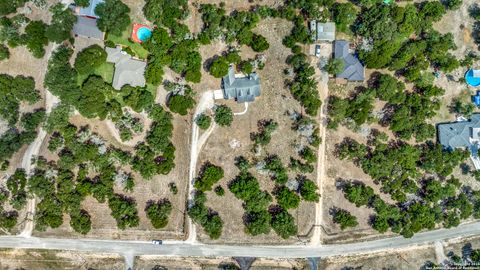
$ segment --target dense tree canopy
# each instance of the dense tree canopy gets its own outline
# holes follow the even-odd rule
[[[127,28],[131,21],[129,16],[130,8],[126,5],[120,0],[105,0],[105,2],[98,4],[95,9],[95,13],[100,17],[97,20],[97,25],[100,30],[116,35],[121,35],[123,31]]]
[[[84,49],[77,54],[74,65],[75,69],[81,74],[91,74],[94,69],[106,62],[107,54],[103,48],[96,44],[94,44]]]
[[[52,19],[51,23],[47,28],[45,34],[48,39],[49,40],[54,42],[59,43],[70,38],[71,36],[71,32],[76,21],[77,21],[77,17],[74,15],[72,10],[61,3],[58,3],[50,8],[52,15]]]

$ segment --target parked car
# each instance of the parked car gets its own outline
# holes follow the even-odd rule
[[[316,57],[320,57],[321,47],[320,45],[316,45],[315,50],[315,55]]]
[[[162,245],[163,241],[161,240],[152,240],[152,244],[157,245]]]

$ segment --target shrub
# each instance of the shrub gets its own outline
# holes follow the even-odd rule
[[[106,62],[107,54],[103,48],[96,44],[88,47],[79,52],[75,60],[74,68],[81,74],[89,74],[93,73],[94,69]]]
[[[229,64],[225,57],[219,57],[213,61],[209,69],[210,74],[213,76],[217,78],[221,78],[228,74]]]
[[[340,224],[341,229],[343,230],[349,227],[354,227],[358,225],[358,223],[356,217],[354,216],[349,212],[345,210],[341,209],[340,209],[336,211],[335,212],[333,216],[333,220],[335,223]]]
[[[233,120],[233,114],[232,109],[225,105],[218,105],[220,106],[216,106],[214,110],[215,116],[214,118],[215,122],[221,126],[230,126]]]
[[[205,114],[206,113],[202,113],[198,115],[195,120],[196,124],[198,125],[200,129],[205,130],[209,128],[211,124],[211,117]]]
[[[287,187],[283,186],[277,190],[275,195],[276,197],[277,202],[282,208],[287,209],[293,208],[294,209],[298,207],[300,202],[300,198],[295,192],[290,190]]]
[[[202,166],[202,168],[199,177],[196,179],[194,184],[195,188],[201,191],[207,191],[211,190],[213,185],[219,181],[224,176],[224,172],[222,168],[214,165],[208,162]]]
[[[217,195],[220,196],[224,196],[225,192],[225,191],[222,186],[218,185],[220,186],[216,186],[214,190]]]
[[[8,47],[2,44],[0,44],[0,61],[7,59],[10,57],[10,53]]]
[[[166,199],[164,199],[157,202],[155,202],[151,201],[147,202],[147,207],[146,205],[145,211],[152,224],[153,227],[157,229],[163,228],[167,226],[168,222],[168,218],[172,210],[172,205],[170,201]]]

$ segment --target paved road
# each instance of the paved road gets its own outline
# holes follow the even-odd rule
[[[311,246],[241,246],[192,244],[179,241],[165,241],[163,246],[154,245],[149,242],[141,241],[97,240],[75,239],[37,238],[25,238],[17,236],[0,236],[0,248],[17,248],[50,249],[94,252],[117,253],[123,255],[152,255],[175,256],[186,256],[245,257],[291,258],[324,257],[340,255],[358,254],[389,250],[394,250],[432,243],[438,241],[461,237],[473,236],[480,232],[480,222],[475,222],[447,230],[443,229],[428,232],[420,233],[409,239],[401,237],[396,237],[378,240],[347,244],[324,245],[315,247]]]

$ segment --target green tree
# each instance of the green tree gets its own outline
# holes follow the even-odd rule
[[[74,0],[75,5],[83,7],[88,7],[90,4],[90,0]]]
[[[211,124],[211,117],[205,114],[206,113],[202,113],[198,115],[195,120],[196,124],[198,125],[200,129],[205,130],[209,128]]]
[[[103,48],[96,44],[95,44],[86,48],[79,52],[75,60],[74,68],[81,74],[93,74],[94,69],[98,67],[106,62],[107,54]]]
[[[139,222],[138,212],[136,208],[136,204],[134,200],[130,198],[125,197],[121,195],[115,194],[108,200],[108,204],[111,210],[111,213],[117,223],[118,228],[123,230],[129,227],[134,227],[138,226]]]
[[[85,235],[86,234],[91,230],[91,220],[90,216],[88,212],[82,209],[82,210],[70,214],[70,226],[77,232]]]
[[[24,129],[28,131],[33,131],[37,128],[39,124],[43,123],[46,117],[46,114],[44,109],[39,109],[33,112],[23,114],[21,120],[21,124]]]
[[[316,184],[312,181],[308,179],[303,179],[300,184],[299,191],[303,199],[307,201],[318,202],[320,196],[317,192],[318,188]]]
[[[249,234],[255,236],[261,234],[267,234],[269,233],[271,229],[270,225],[272,217],[271,217],[270,213],[266,210],[261,210],[263,211],[255,212],[249,212],[245,214],[245,231]]]
[[[38,58],[42,58],[45,54],[44,46],[48,45],[48,38],[46,37],[46,33],[47,25],[42,21],[31,21],[25,28],[25,40],[27,48],[31,52],[34,57]]]
[[[287,187],[283,186],[277,190],[275,194],[277,202],[282,208],[287,209],[293,208],[294,209],[298,207],[300,202],[300,198],[295,192],[290,190]]]
[[[156,229],[158,229],[166,227],[168,223],[168,219],[170,214],[172,210],[172,205],[170,201],[166,199],[162,199],[164,200],[160,200],[157,202],[151,201],[147,202],[147,207],[146,205],[145,211],[152,224],[152,226]]]
[[[356,19],[357,14],[357,10],[353,4],[349,2],[345,3],[335,3],[332,8],[333,17],[338,31],[346,33],[350,33],[351,32],[350,27],[354,22]]]
[[[121,35],[123,31],[127,28],[131,21],[129,16],[130,8],[126,5],[120,0],[105,0],[105,2],[98,4],[95,8],[95,12],[99,17],[97,20],[97,25],[100,30],[116,35]]]
[[[168,106],[171,111],[177,113],[181,115],[187,115],[188,111],[188,110],[193,108],[195,104],[195,100],[192,97],[192,91],[190,91],[186,90],[184,94],[175,94],[170,96],[167,103]]]
[[[340,224],[340,228],[343,230],[349,227],[354,227],[358,225],[358,223],[356,217],[351,214],[351,213],[347,211],[342,209],[337,209],[339,210],[336,210],[333,216],[333,221],[338,224]]]
[[[70,38],[73,27],[77,20],[77,17],[75,16],[70,8],[64,6],[62,3],[54,4],[50,9],[52,16],[52,20],[50,25],[46,28],[45,36],[51,41],[57,43],[61,43],[61,42]]]
[[[0,61],[4,60],[9,59],[10,55],[10,53],[8,47],[2,44],[0,44]]]
[[[334,58],[330,58],[326,66],[325,65],[325,69],[329,74],[333,75],[340,74],[344,69],[344,65],[345,67],[344,61],[341,59]]]
[[[297,234],[298,230],[298,228],[292,215],[287,212],[286,210],[281,209],[277,212],[272,214],[271,225],[275,232],[281,237],[285,239],[286,239]]]
[[[156,24],[165,26],[171,28],[177,21],[185,19],[189,13],[188,4],[188,0],[146,0],[143,8],[143,12],[146,18]]]
[[[208,162],[202,166],[202,167],[199,175],[195,181],[194,186],[197,189],[201,191],[209,191],[211,190],[213,185],[219,181],[224,176],[224,172],[222,168],[218,166],[216,166]]]
[[[223,57],[221,56],[214,60],[210,66],[209,71],[211,75],[217,78],[221,78],[228,74],[229,64],[225,57]]]
[[[214,118],[215,122],[221,126],[230,126],[233,120],[233,114],[232,109],[225,105],[219,105],[214,108],[215,117]]]

